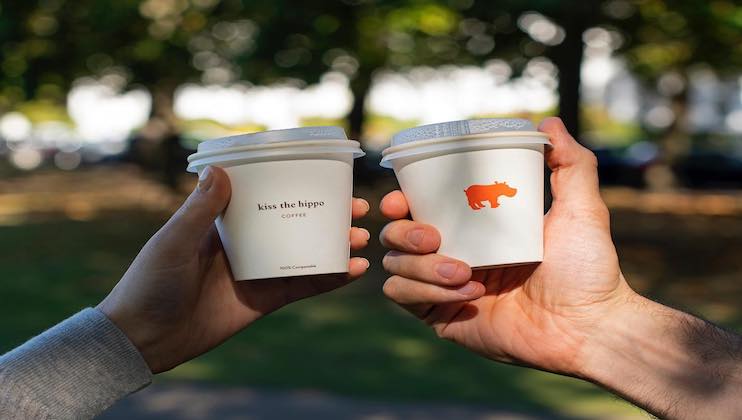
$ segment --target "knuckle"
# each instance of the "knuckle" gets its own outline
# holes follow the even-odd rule
[[[598,167],[598,161],[597,157],[594,152],[582,146],[581,149],[581,154],[586,163],[589,163],[591,166]]]
[[[596,213],[598,217],[605,221],[609,223],[610,221],[610,211],[609,209],[603,200],[599,200],[599,202],[596,206]]]

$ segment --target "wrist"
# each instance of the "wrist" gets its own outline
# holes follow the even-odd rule
[[[126,315],[115,309],[114,304],[109,303],[108,299],[105,299],[95,308],[105,315],[129,340],[138,351],[150,369],[151,372],[158,373],[165,369],[160,368],[157,352],[153,350],[156,346],[156,341],[151,338],[146,327],[146,322],[130,322],[131,317]],[[139,324],[139,328],[135,327]]]
[[[583,353],[584,366],[580,376],[663,418],[670,417],[669,408],[666,404],[670,385],[666,380],[671,377],[680,377],[687,366],[684,355],[673,343],[677,340],[669,335],[674,333],[670,326],[677,323],[675,311],[634,293],[613,315],[605,320],[599,333],[589,339]]]
[[[662,418],[735,418],[729,410],[737,410],[737,406],[728,404],[742,391],[742,371],[739,366],[742,355],[742,344],[739,337],[726,332],[707,322],[680,311],[667,307],[634,293],[602,326],[601,332],[588,340],[582,353],[583,367],[580,376],[609,390]]]
[[[643,347],[647,339],[657,343],[662,343],[662,337],[656,335],[661,328],[658,317],[667,317],[666,308],[632,291],[603,321],[594,334],[588,337],[581,351],[581,358],[582,362],[578,376],[584,379],[612,389],[619,389],[626,376],[633,376],[633,372],[626,371],[623,365],[637,366],[647,364],[643,358],[647,349]]]

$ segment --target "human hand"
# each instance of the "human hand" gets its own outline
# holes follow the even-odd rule
[[[166,371],[215,347],[262,316],[296,300],[326,292],[344,285],[364,274],[370,264],[365,258],[351,258],[348,274],[309,276],[238,282],[233,280],[225,254],[213,222],[229,203],[231,189],[226,173],[216,166],[204,171],[196,188],[183,205],[161,229],[148,241],[122,278],[112,291],[98,306],[130,339],[140,351],[153,373]],[[350,245],[352,249],[361,249],[367,245],[369,234],[365,229],[353,227],[350,232]],[[353,219],[363,217],[369,209],[368,203],[361,199],[353,199],[352,208]]]
[[[553,148],[546,151],[546,162],[553,172],[551,176],[553,203],[544,220],[544,256],[543,263],[473,272],[465,263],[435,254],[440,244],[440,235],[432,226],[404,219],[410,210],[401,191],[389,193],[381,203],[381,212],[392,220],[381,233],[381,243],[394,250],[385,255],[383,265],[392,275],[383,286],[387,296],[432,326],[440,337],[454,341],[488,358],[504,362],[524,365],[575,376],[585,376],[581,361],[591,339],[600,334],[603,323],[616,315],[623,305],[637,296],[627,284],[619,268],[618,259],[610,234],[609,213],[599,194],[596,157],[569,135],[559,118],[548,118],[541,125],[540,130],[550,135]]]

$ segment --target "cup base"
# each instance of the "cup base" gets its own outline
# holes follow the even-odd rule
[[[470,267],[473,271],[479,270],[493,269],[504,268],[508,268],[529,265],[535,264],[539,264],[543,261],[539,260],[537,261],[532,261],[515,263],[501,264],[490,265]]]
[[[327,277],[347,275],[348,271],[343,272],[339,272],[321,273],[298,275],[291,275],[276,277],[251,278],[247,279],[236,279],[233,281],[238,282],[263,281],[267,281],[291,278],[301,278],[305,279]]]

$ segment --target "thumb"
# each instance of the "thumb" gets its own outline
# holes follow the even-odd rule
[[[184,203],[165,225],[162,230],[168,232],[167,237],[181,244],[190,243],[196,246],[210,229],[216,217],[223,212],[230,200],[231,190],[229,179],[226,173],[222,168],[207,166],[201,173],[196,187]]]
[[[549,135],[553,147],[546,151],[546,163],[552,171],[551,186],[555,205],[587,206],[604,205],[600,194],[597,167],[597,159],[592,152],[578,143],[568,132],[561,119],[553,117],[544,120],[540,125],[539,130]]]

